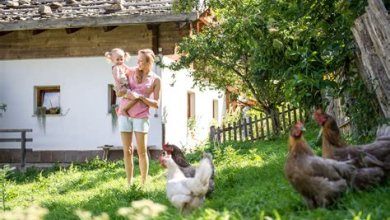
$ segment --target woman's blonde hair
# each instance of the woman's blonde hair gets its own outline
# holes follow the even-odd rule
[[[123,56],[124,60],[126,61],[130,59],[130,55],[129,53],[124,51],[123,49],[119,48],[115,48],[110,51],[106,52],[105,51],[105,56],[108,62],[113,63],[112,59],[113,59],[114,56]]]
[[[154,62],[155,58],[155,54],[154,54],[153,50],[149,49],[142,49],[138,51],[138,54],[140,54],[144,55],[146,63],[150,65],[150,68]]]

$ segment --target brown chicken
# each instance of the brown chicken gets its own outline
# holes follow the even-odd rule
[[[358,168],[357,173],[351,182],[352,187],[359,190],[371,188],[373,186],[378,184],[386,178],[385,173],[390,173],[390,127],[385,127],[378,129],[376,141],[367,145],[351,146],[353,145],[348,146],[341,138],[340,131],[334,118],[331,116],[318,110],[314,114],[314,118],[322,127],[322,150],[324,158],[329,158],[341,161],[354,160],[354,165]]]
[[[285,174],[288,180],[295,190],[301,194],[309,208],[323,207],[327,207],[337,200],[337,198],[347,190],[349,181],[356,175],[356,168],[348,162],[343,162],[316,156],[304,138],[303,133],[304,127],[302,122],[297,122],[291,130],[288,142],[288,157],[285,166]]]
[[[384,126],[377,130],[377,137],[375,141],[369,144],[353,146],[354,145],[347,145],[341,138],[340,131],[334,118],[331,116],[318,110],[314,113],[314,117],[318,124],[322,126],[322,147],[323,157],[330,158],[341,161],[355,159],[357,163],[356,165],[360,167],[381,167],[390,172],[390,126]]]
[[[180,149],[180,148],[175,145],[167,143],[163,145],[163,150],[167,152],[170,156],[171,154],[172,158],[179,167],[179,168],[183,173],[186,177],[194,177],[196,172],[196,168],[194,167],[189,163],[187,161],[183,153]],[[214,182],[215,172],[215,167],[212,161],[212,159],[210,159],[211,166],[212,168],[212,172],[209,183],[209,187],[206,196],[210,196],[210,195],[214,190],[215,186]]]

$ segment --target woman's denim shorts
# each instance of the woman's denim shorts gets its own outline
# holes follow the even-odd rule
[[[147,118],[133,118],[120,115],[121,116],[118,116],[119,131],[122,132],[137,132],[148,133],[149,129],[149,119]]]

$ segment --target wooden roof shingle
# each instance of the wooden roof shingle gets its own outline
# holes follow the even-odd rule
[[[180,14],[173,12],[172,8],[173,0],[0,0],[0,31],[7,31],[47,29],[73,28],[107,26],[117,26],[133,24],[144,24],[168,22],[193,21],[199,17],[199,11],[195,10],[192,13]]]

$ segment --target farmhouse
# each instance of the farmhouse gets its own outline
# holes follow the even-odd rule
[[[0,103],[8,106],[0,118],[0,129],[33,129],[26,135],[34,141],[27,143],[27,162],[61,162],[80,161],[102,155],[102,151],[97,148],[104,145],[121,146],[120,136],[116,126],[115,114],[110,110],[118,101],[112,88],[111,65],[105,61],[104,52],[116,47],[122,48],[133,56],[126,64],[133,67],[136,63],[136,54],[139,49],[150,48],[154,50],[160,61],[166,64],[173,62],[178,56],[175,52],[176,45],[183,37],[190,36],[193,31],[198,31],[208,20],[208,11],[200,5],[190,13],[178,14],[173,11],[173,1],[155,0],[145,1],[139,0],[0,0]],[[151,109],[151,127],[148,139],[149,149],[161,149],[162,143],[167,142],[183,146],[191,146],[207,138],[210,123],[214,120],[220,121],[226,109],[224,92],[207,90],[202,91],[194,85],[187,69],[176,72],[155,65],[154,70],[162,79],[161,104],[159,109]],[[20,162],[20,143],[0,142],[0,162]],[[0,133],[0,138],[9,137],[11,133]],[[116,156],[121,157],[121,150]]]

